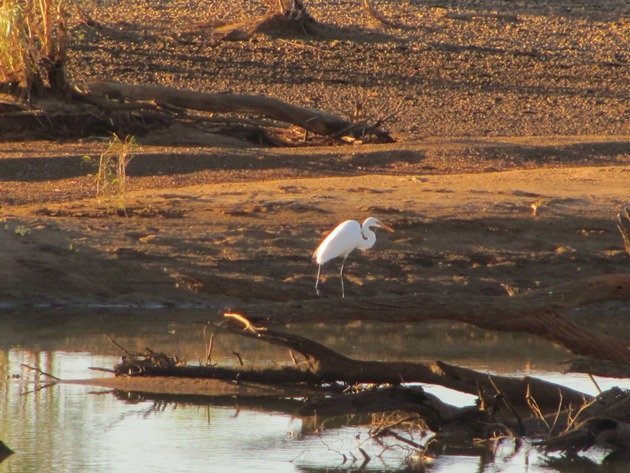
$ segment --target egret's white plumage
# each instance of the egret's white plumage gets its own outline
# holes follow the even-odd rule
[[[357,221],[353,220],[347,220],[339,224],[336,228],[331,231],[318,247],[314,253],[313,258],[318,265],[318,271],[315,289],[319,296],[318,284],[322,265],[331,260],[338,257],[343,257],[340,273],[342,292],[342,297],[345,297],[344,283],[343,278],[343,270],[346,258],[355,248],[364,251],[372,247],[376,241],[376,236],[371,227],[380,228],[393,232],[392,228],[384,224],[374,217],[369,217],[364,221],[362,225]]]

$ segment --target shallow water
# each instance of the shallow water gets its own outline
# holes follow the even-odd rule
[[[106,333],[116,333],[115,339],[134,352],[148,346],[194,359],[204,351],[198,315],[188,313],[168,316],[84,314],[11,315],[0,322],[0,439],[17,452],[0,465],[0,472],[116,472],[265,471],[284,472],[359,469],[363,460],[359,446],[373,458],[364,468],[370,471],[401,471],[410,452],[394,441],[387,441],[388,449],[369,439],[365,427],[347,427],[312,433],[304,421],[289,414],[243,406],[235,398],[207,404],[196,397],[174,403],[118,394],[106,389],[67,384],[36,390],[50,380],[20,366],[26,364],[65,379],[101,377],[104,373],[89,370],[89,366],[112,367],[118,360],[117,349],[107,338]],[[505,374],[529,374],[558,382],[594,395],[597,389],[587,375],[561,374],[559,361],[570,357],[560,348],[524,335],[485,333],[461,324],[434,323],[408,327],[368,324],[291,328],[311,336],[350,356],[377,359],[438,359]],[[487,471],[544,472],[561,470],[546,466],[547,460],[534,448],[525,444],[516,454],[512,442],[503,443],[492,461],[472,452],[467,455],[440,455],[430,467],[431,472]],[[236,347],[247,363],[260,364],[285,360],[287,351],[231,336],[221,336],[215,351],[215,360],[228,364],[236,363],[232,352]],[[424,386],[429,391],[439,394],[444,401],[460,405],[471,404],[473,397],[442,388]],[[630,389],[630,381],[596,379],[602,390],[617,384]],[[606,452],[593,452],[588,457],[599,462]]]

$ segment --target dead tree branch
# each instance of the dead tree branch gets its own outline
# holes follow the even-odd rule
[[[443,402],[436,396],[426,392],[420,387],[406,387],[394,386],[390,387],[366,390],[355,393],[338,395],[316,400],[299,409],[298,413],[303,416],[310,416],[315,415],[325,417],[345,415],[374,413],[400,410],[419,414],[430,430],[434,432],[443,432],[454,426],[459,432],[465,428],[472,428],[468,435],[483,435],[481,430],[485,430],[490,420],[487,413],[479,410],[476,406],[471,406],[459,408]]]

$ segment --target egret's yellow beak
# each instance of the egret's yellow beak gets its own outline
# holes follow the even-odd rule
[[[392,233],[396,231],[391,227],[381,222],[379,227],[387,231]]]

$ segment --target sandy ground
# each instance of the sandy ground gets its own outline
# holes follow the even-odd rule
[[[100,137],[75,142],[7,141],[0,143],[0,269],[0,308],[39,305],[204,305],[232,299],[290,300],[314,297],[315,266],[309,257],[326,232],[341,220],[376,215],[397,229],[395,234],[379,234],[375,250],[351,255],[346,266],[348,296],[427,291],[464,292],[476,297],[516,293],[591,275],[627,271],[630,258],[624,251],[615,224],[616,213],[630,201],[630,159],[627,130],[627,32],[623,2],[611,1],[603,5],[567,0],[548,2],[462,2],[375,2],[380,10],[411,28],[386,28],[374,24],[358,1],[308,1],[313,16],[337,30],[336,37],[300,39],[259,36],[248,42],[217,42],[191,26],[217,16],[239,19],[265,10],[256,2],[85,1],[93,17],[127,34],[124,39],[107,37],[84,26],[76,26],[71,55],[71,73],[75,82],[103,79],[164,84],[201,90],[262,93],[344,115],[384,116],[401,103],[400,113],[387,124],[398,143],[387,145],[334,146],[325,148],[241,149],[141,145],[130,164],[125,214],[119,211],[124,199],[94,199],[95,183],[83,155],[97,156],[106,146]],[[323,297],[339,297],[338,262],[323,269]]]
[[[13,303],[192,304],[209,303],[221,296],[279,300],[316,297],[313,288],[316,267],[310,260],[311,253],[330,228],[343,219],[377,215],[398,230],[393,234],[380,234],[375,250],[351,256],[347,266],[348,296],[425,291],[467,291],[474,297],[518,292],[591,275],[627,271],[628,259],[615,226],[615,215],[630,198],[630,169],[623,165],[541,167],[480,173],[427,174],[420,172],[379,172],[348,175],[203,183],[182,187],[158,187],[129,192],[126,198],[127,216],[119,215],[116,203],[92,198],[69,198],[62,202],[49,201],[5,207],[0,261],[6,275],[0,286],[0,301]],[[324,270],[323,295],[336,298],[339,293],[338,264],[332,263]],[[312,165],[313,150],[306,150],[303,156],[292,156],[292,161]],[[381,165],[397,153],[384,151],[379,160]],[[77,179],[66,179],[55,182],[62,189]]]

